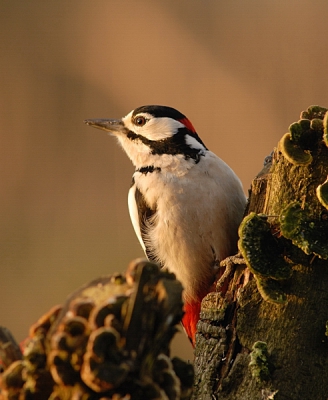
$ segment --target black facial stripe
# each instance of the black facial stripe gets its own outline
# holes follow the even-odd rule
[[[155,155],[161,155],[165,154],[174,155],[180,154],[184,155],[185,159],[194,159],[197,164],[200,160],[200,157],[205,155],[205,150],[207,150],[203,143],[200,139],[197,134],[193,134],[188,131],[187,128],[180,128],[176,134],[171,137],[160,140],[154,141],[148,139],[131,131],[128,132],[127,137],[131,140],[139,140],[146,145],[151,149],[151,153]],[[189,146],[186,142],[186,135],[189,135],[196,139],[198,142],[204,146],[204,149],[196,149]]]

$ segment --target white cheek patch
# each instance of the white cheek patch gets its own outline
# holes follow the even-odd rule
[[[172,137],[177,132],[179,128],[184,128],[185,126],[181,123],[171,118],[162,117],[160,118],[153,118],[147,122],[144,126],[139,128],[140,130],[136,132],[142,135],[150,140],[160,140]]]
[[[132,121],[132,116],[133,110],[127,116],[122,119],[123,123],[129,130],[150,140],[156,141],[157,140],[162,140],[173,136],[177,132],[179,128],[184,128],[185,126],[180,122],[171,118],[165,117],[155,118],[151,115],[147,113],[141,113],[137,115],[144,117],[147,121],[144,126],[136,126]]]

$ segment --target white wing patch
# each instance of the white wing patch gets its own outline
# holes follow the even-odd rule
[[[185,138],[186,144],[190,146],[191,148],[199,150],[205,150],[204,145],[202,144],[193,137],[189,135],[186,135]]]
[[[139,221],[138,210],[135,198],[136,185],[134,184],[130,189],[128,195],[128,205],[130,217],[131,221],[137,237],[145,253],[146,253],[146,248],[144,243],[142,239],[140,226]]]

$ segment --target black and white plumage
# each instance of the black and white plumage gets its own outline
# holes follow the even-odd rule
[[[246,202],[240,181],[231,168],[207,148],[196,132],[190,121],[177,110],[164,106],[143,106],[132,111],[120,120],[99,119],[85,120],[87,124],[107,131],[116,137],[135,167],[132,184],[128,197],[129,212],[135,232],[148,258],[157,262],[163,267],[174,273],[183,284],[186,315],[183,322],[189,337],[194,338],[201,300],[208,292],[214,280],[219,262],[236,250],[237,240],[237,230],[242,218]]]

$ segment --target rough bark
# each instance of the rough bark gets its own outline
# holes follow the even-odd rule
[[[252,182],[246,220],[241,225],[239,247],[243,256],[224,261],[223,265],[226,269],[218,284],[217,291],[208,295],[203,302],[195,352],[195,369],[196,377],[193,399],[229,399],[323,400],[328,398],[328,344],[326,329],[328,317],[328,232],[326,196],[326,185],[318,195],[317,189],[326,179],[328,172],[327,126],[326,110],[319,107],[312,107],[301,114],[301,122],[291,125],[289,134],[284,136],[261,172]]]

